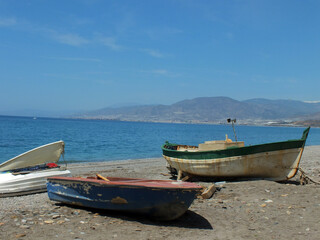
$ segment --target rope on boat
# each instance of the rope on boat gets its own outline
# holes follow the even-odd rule
[[[310,183],[314,183],[315,184],[320,185],[320,182],[318,182],[314,180],[309,176],[307,175],[305,171],[304,172],[301,168],[297,169],[300,171],[300,185],[305,185]]]

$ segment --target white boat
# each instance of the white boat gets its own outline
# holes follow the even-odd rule
[[[15,157],[1,164],[0,165],[0,197],[16,196],[46,191],[46,180],[48,177],[59,176],[69,176],[71,172],[64,167],[57,166],[57,164],[62,154],[64,154],[64,141],[58,141],[41,146],[26,152]]]

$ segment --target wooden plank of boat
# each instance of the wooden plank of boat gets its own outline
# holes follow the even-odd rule
[[[297,172],[310,127],[304,130],[304,131],[301,139],[247,146],[208,151],[201,151],[195,146],[190,146],[191,151],[188,151],[189,146],[173,144],[167,142],[162,146],[163,156],[171,167],[181,172],[188,174],[200,176],[221,178],[230,177],[239,177],[248,178],[246,177],[260,178],[277,181],[287,180],[293,177]]]
[[[59,161],[60,157],[64,152],[64,147],[65,145],[63,141],[58,141],[56,142],[50,143],[33,149],[17,156],[1,164],[0,165],[0,171],[6,171],[19,168],[23,168],[42,164],[47,163],[56,163]]]
[[[95,178],[54,177],[48,179],[47,185],[48,195],[51,200],[73,205],[83,206],[92,208],[112,210],[135,213],[142,214],[160,220],[173,220],[185,213],[195,198],[202,188],[202,187],[196,184],[169,180],[152,180],[108,177],[108,181],[102,180]]]

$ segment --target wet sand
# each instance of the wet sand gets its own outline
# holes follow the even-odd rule
[[[46,193],[6,198],[0,198],[0,239],[139,239],[313,239],[320,239],[320,185],[312,184],[300,185],[298,174],[296,177],[285,183],[280,183],[262,180],[240,181],[227,182],[221,185],[211,199],[196,199],[187,212],[179,219],[168,222],[155,221],[139,216],[114,212],[72,207],[49,201]],[[98,172],[104,176],[115,176],[160,179],[170,179],[164,158],[121,161],[84,164],[72,164],[68,166],[74,176],[91,176]],[[320,146],[310,146],[305,148],[300,167],[313,179],[320,182]],[[208,186],[213,183],[208,181],[196,182],[203,186]]]

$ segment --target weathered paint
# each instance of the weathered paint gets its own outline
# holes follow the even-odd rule
[[[169,180],[150,180],[140,179],[118,178],[109,178],[109,182],[92,178],[87,179],[83,178],[74,178],[58,177],[56,178],[49,178],[47,183],[48,195],[51,200],[72,204],[95,208],[131,212],[142,214],[161,220],[171,220],[179,217],[186,211],[202,188],[196,184],[192,183],[186,183]]]
[[[111,202],[111,203],[118,204],[128,204],[128,201],[125,199],[118,196],[117,197],[112,199]]]
[[[286,180],[294,176],[299,164],[299,157],[302,150],[290,149],[292,150],[284,150],[267,153],[263,153],[250,155],[216,159],[197,160],[187,159],[181,159],[164,156],[168,163],[174,168],[186,173],[193,175],[212,177],[255,177],[268,179],[277,181]]]
[[[179,145],[167,143],[162,146],[163,156],[171,167],[188,174],[212,177],[252,177],[268,179],[278,181],[286,180],[291,178],[296,174],[303,151],[305,142],[310,128],[308,128],[303,132],[302,139],[264,144],[213,151],[194,151],[195,147],[191,146],[192,151],[188,153],[186,145],[182,145],[185,151],[174,150],[179,149]]]

